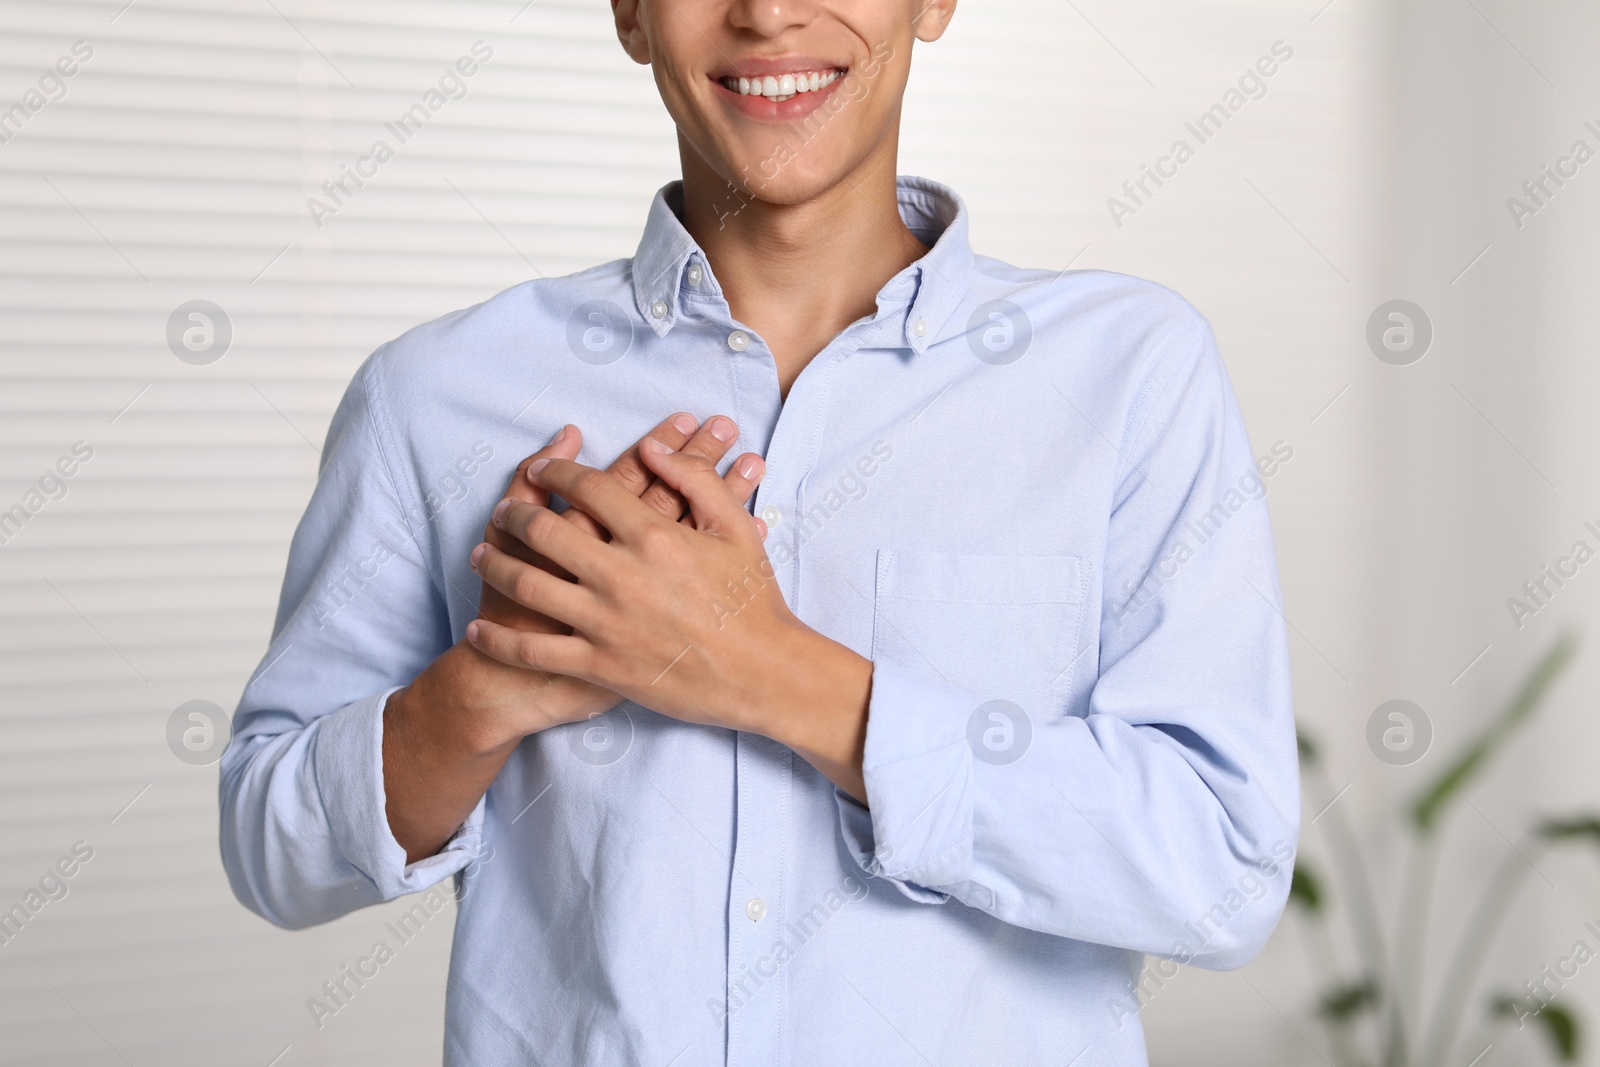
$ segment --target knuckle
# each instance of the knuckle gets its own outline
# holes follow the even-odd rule
[[[536,548],[540,545],[547,544],[555,533],[555,524],[561,521],[560,517],[547,509],[539,509],[526,519],[523,525],[523,541],[530,547]]]
[[[530,668],[537,670],[542,670],[541,656],[539,656],[537,643],[525,635],[520,635],[512,639],[512,651],[518,660]]]
[[[522,568],[513,579],[510,591],[514,599],[525,605],[533,603],[537,598],[540,584],[538,572],[530,568]]]
[[[648,555],[658,556],[668,553],[675,542],[675,528],[656,525],[648,525],[641,531],[637,540],[639,550]]]
[[[696,470],[713,468],[716,460],[713,455],[709,454],[709,450],[685,450],[679,454],[688,466]],[[713,440],[713,444],[717,443]]]
[[[590,470],[580,475],[575,484],[575,488],[582,494],[588,496],[594,496],[603,493],[612,484],[608,475],[596,470]]]
[[[632,463],[624,463],[619,465],[611,471],[611,475],[627,489],[637,495],[648,485],[651,476]]]
[[[676,518],[682,514],[685,506],[682,496],[676,492],[664,486],[657,486],[646,493],[642,499],[654,510],[667,517]]]
[[[713,459],[720,458],[726,451],[729,446],[707,433],[698,436],[693,440],[682,450],[682,454],[691,459]]]

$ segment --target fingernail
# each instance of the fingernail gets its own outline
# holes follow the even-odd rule
[[[528,466],[526,472],[528,480],[533,483],[537,484],[535,480],[537,475],[551,462],[548,458],[543,458],[532,461]]]
[[[671,423],[679,432],[686,435],[691,434],[697,429],[698,425],[694,417],[686,413],[679,413],[672,418]]]
[[[469,563],[473,570],[477,570],[479,563],[489,546],[485,543],[480,543],[472,552],[469,558]]]
[[[502,499],[496,506],[492,514],[492,524],[498,528],[503,528],[503,522],[505,513],[513,502],[509,499]]]
[[[641,446],[643,450],[653,454],[662,455],[668,454],[673,451],[669,446],[653,438],[646,438]]]
[[[562,442],[567,435],[568,431],[568,427],[564,425],[550,440],[546,447],[554,446]]]
[[[712,419],[709,425],[712,436],[719,441],[725,443],[733,442],[737,435],[736,427],[731,420],[721,416],[717,416]]]
[[[471,643],[475,645],[479,642],[480,628],[476,619],[468,624],[465,633],[466,639]]]
[[[757,457],[747,456],[740,462],[739,469],[741,476],[749,480],[755,480],[761,471],[761,462]]]

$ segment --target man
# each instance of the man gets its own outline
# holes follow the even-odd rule
[[[363,366],[334,419],[320,483],[294,541],[273,644],[244,694],[222,776],[223,857],[240,900],[279,925],[301,928],[456,877],[460,904],[448,994],[445,1061],[452,1064],[1143,1064],[1141,954],[1213,967],[1242,965],[1268,938],[1285,900],[1299,817],[1288,659],[1261,480],[1208,324],[1171,292],[1118,275],[1021,270],[971,253],[964,208],[943,186],[895,176],[899,115],[914,45],[943,35],[956,0],[612,0],[623,47],[652,71],[679,133],[683,178],[658,194],[633,259],[519,287],[386,344]]]

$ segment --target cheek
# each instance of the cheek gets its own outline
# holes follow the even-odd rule
[[[653,76],[662,102],[680,133],[688,139],[702,156],[707,156],[706,146],[722,105],[714,97],[715,87],[698,72],[659,62],[653,66]]]
[[[651,71],[659,92],[668,100],[682,102],[689,90],[699,79],[698,74],[692,72],[671,57],[663,58],[656,57],[652,61]]]

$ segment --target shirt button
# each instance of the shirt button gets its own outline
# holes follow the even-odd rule
[[[781,521],[782,514],[779,508],[772,505],[768,505],[762,509],[760,516],[766,523],[769,529],[778,527]]]
[[[663,301],[658,300],[652,305],[651,310],[653,317],[657,319],[662,319],[666,317],[669,309],[667,304]]]
[[[925,321],[921,319],[917,319],[913,325],[913,331],[914,335],[920,338],[926,336],[927,328]]]
[[[698,263],[690,265],[687,272],[687,280],[692,287],[699,287],[703,280],[703,270]]]
[[[727,343],[730,349],[737,352],[741,352],[747,349],[750,343],[750,337],[745,331],[739,330],[735,330],[728,336]]]
[[[754,922],[760,922],[767,912],[767,907],[764,902],[760,897],[753,897],[746,903],[745,910],[748,917]]]

